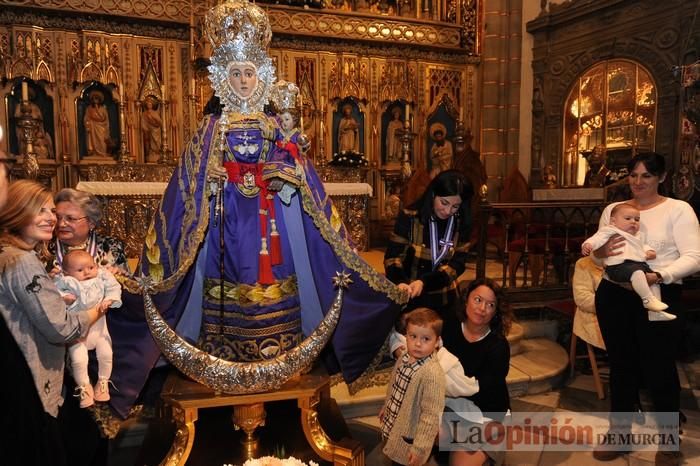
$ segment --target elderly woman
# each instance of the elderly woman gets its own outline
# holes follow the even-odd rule
[[[96,230],[102,219],[102,207],[100,202],[93,194],[66,188],[58,192],[55,197],[57,223],[55,233],[55,240],[49,246],[49,250],[54,256],[54,267],[60,269],[63,257],[69,250],[78,249],[83,249],[87,251],[94,257],[97,264],[108,268],[112,273],[121,274],[128,274],[129,272],[123,243],[117,239],[102,236],[97,234]]]
[[[129,275],[123,243],[116,239],[99,235],[96,231],[103,217],[101,203],[94,195],[65,187],[54,196],[56,215],[54,238],[47,247],[52,255],[52,275],[60,271],[64,255],[71,250],[80,249],[85,250],[95,259],[95,263],[106,268],[115,275]],[[108,445],[90,416],[98,418],[104,434],[111,435],[119,424],[112,418],[110,410],[103,406],[96,406],[94,413],[79,409],[78,398],[71,397],[66,404],[63,417],[67,430],[81,433],[76,435],[82,438],[82,445],[69,444],[67,448],[79,451],[80,461],[74,459],[73,464],[94,464],[95,458],[106,460]],[[129,319],[126,310],[120,309],[107,316],[107,325],[118,340],[114,345],[114,366],[123,366],[124,361],[121,357],[123,344],[128,344],[129,329],[123,329],[124,321]],[[75,387],[72,377],[67,376],[66,383],[68,389],[71,394]]]
[[[68,313],[64,302],[46,271],[39,257],[47,242],[51,240],[56,220],[54,203],[51,193],[42,186],[31,181],[21,180],[10,185],[7,197],[13,200],[0,211],[0,322],[0,352],[2,356],[0,370],[11,378],[11,383],[4,383],[0,393],[4,406],[1,432],[3,464],[47,464],[60,465],[77,463],[68,459],[57,417],[64,400],[62,393],[66,344],[85,336],[90,326],[101,316],[99,306],[80,312]],[[31,438],[31,448],[25,448]]]

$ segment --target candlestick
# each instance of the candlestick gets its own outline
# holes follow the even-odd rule
[[[300,124],[300,128],[303,133],[304,130],[304,121],[303,116],[304,118],[303,103],[303,96],[300,92],[299,97],[299,104]]]
[[[23,81],[21,84],[21,91],[22,101],[25,102],[29,100],[28,95],[28,85],[26,81]]]

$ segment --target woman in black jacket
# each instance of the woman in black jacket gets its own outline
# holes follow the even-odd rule
[[[468,253],[471,225],[470,206],[473,190],[468,180],[458,170],[447,170],[440,173],[431,181],[422,197],[414,204],[399,213],[384,258],[384,265],[387,278],[409,293],[411,298],[407,310],[419,307],[426,307],[439,311],[451,308],[456,304],[458,295],[456,279],[464,272]]]

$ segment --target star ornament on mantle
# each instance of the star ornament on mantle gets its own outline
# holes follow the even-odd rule
[[[350,278],[350,274],[344,271],[337,271],[336,276],[332,279],[335,287],[347,289],[351,283],[353,283],[352,279]]]

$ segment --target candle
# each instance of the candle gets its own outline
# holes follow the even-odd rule
[[[409,121],[410,111],[410,105],[407,103],[405,107],[405,121]]]
[[[323,95],[321,95],[321,108],[323,109],[325,105],[325,96]]]
[[[463,124],[464,122],[464,110],[462,106],[460,106],[460,120]]]
[[[161,96],[162,100],[166,101],[166,89],[165,85],[161,85]]]
[[[23,81],[21,84],[21,91],[22,101],[25,102],[29,100],[28,97],[28,85],[26,81]]]

